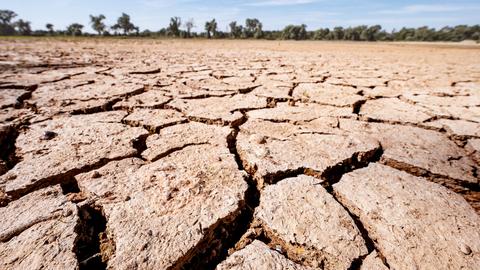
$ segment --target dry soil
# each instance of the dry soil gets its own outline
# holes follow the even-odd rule
[[[11,39],[0,41],[0,238],[0,269],[480,269],[480,46],[438,44],[291,42],[267,41],[204,41],[88,39],[84,40]]]

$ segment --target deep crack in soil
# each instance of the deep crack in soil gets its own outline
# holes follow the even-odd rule
[[[136,154],[132,155],[126,156],[110,159],[102,159],[94,164],[83,166],[85,167],[71,169],[64,173],[45,178],[35,182],[27,186],[10,191],[12,192],[7,192],[10,201],[16,200],[34,191],[47,187],[63,183],[67,186],[64,190],[69,190],[69,185],[71,185],[71,179],[76,175],[86,172],[90,171],[95,170],[103,166],[112,161],[121,160],[127,158],[136,156]],[[66,184],[64,183],[66,180]]]
[[[18,127],[10,126],[2,126],[0,132],[0,149],[2,149],[0,155],[0,159],[4,162],[6,167],[4,171],[0,167],[0,175],[4,174],[7,171],[15,166],[19,162],[19,158],[15,154],[16,147],[15,143],[18,136],[19,136],[19,132]]]
[[[79,222],[76,227],[77,237],[75,243],[75,251],[79,264],[80,270],[102,270],[106,269],[108,260],[115,250],[115,245],[111,240],[107,238],[106,231],[106,227],[107,221],[103,214],[102,209],[97,206],[89,205],[84,205],[79,207]]]
[[[296,257],[295,252],[290,252],[294,247],[290,244],[277,237],[272,233],[267,231],[261,224],[255,224],[254,213],[260,202],[260,190],[256,182],[253,177],[255,171],[245,169],[242,161],[236,147],[237,137],[239,131],[239,127],[248,120],[244,112],[244,117],[242,122],[232,128],[232,132],[227,138],[230,151],[234,156],[240,170],[248,171],[248,178],[249,190],[252,194],[250,197],[247,195],[245,216],[239,217],[242,226],[235,227],[236,240],[228,245],[228,249],[224,249],[222,253],[226,255],[220,256],[209,269],[226,259],[227,254],[242,249],[254,240],[259,240],[265,243],[282,254],[290,260],[300,264],[305,264],[302,260]],[[308,168],[300,168],[293,170],[283,171],[268,175],[263,178],[266,184],[275,184],[287,178],[298,176],[303,174],[312,176],[326,180],[320,184],[325,187],[329,193],[333,195],[332,185],[338,182],[344,174],[360,168],[366,167],[370,162],[379,162],[384,150],[380,147],[369,152],[361,153],[361,158],[357,152],[349,159],[327,169],[322,173],[317,172]],[[368,252],[375,250],[373,242],[369,237],[362,223],[346,209],[343,205],[339,203],[344,208],[354,221],[356,226],[360,231],[368,248]],[[367,255],[356,258],[349,269],[357,269]]]
[[[253,181],[252,175],[248,174],[245,179],[248,185],[248,188],[244,196],[244,199],[238,214],[236,214],[233,220],[228,220],[228,223],[224,222],[213,231],[213,238],[209,241],[204,241],[195,249],[204,251],[197,254],[181,266],[182,269],[215,269],[218,264],[226,259],[229,254],[229,250],[232,250],[236,244],[250,227],[253,221],[253,216],[255,208],[259,205],[260,193]],[[243,166],[236,148],[236,138],[238,134],[240,125],[246,122],[247,118],[244,112],[242,120],[235,125],[232,125],[232,131],[227,137],[227,145],[237,164],[239,170],[244,170]]]

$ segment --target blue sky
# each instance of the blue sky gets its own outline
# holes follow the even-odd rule
[[[258,18],[264,25],[264,29],[279,29],[288,24],[298,24],[305,23],[310,31],[322,27],[345,26],[381,24],[385,28],[389,30],[403,26],[409,26],[413,27],[427,25],[433,27],[461,24],[480,24],[480,0],[435,1],[425,0],[416,1],[406,0],[378,1],[370,0],[229,0],[224,1],[212,0],[208,1],[196,0],[44,0],[0,0],[0,9],[10,9],[14,11],[22,18],[31,21],[34,29],[45,28],[45,23],[52,23],[57,28],[65,28],[69,23],[78,22],[84,24],[87,31],[92,31],[89,25],[89,14],[103,14],[107,17],[106,24],[112,24],[123,11],[130,15],[134,23],[143,29],[157,30],[168,25],[169,17],[178,16],[184,19],[193,18],[197,27],[195,31],[202,31],[204,22],[212,18],[216,18],[220,29],[225,31],[229,22],[235,20],[243,24],[246,18]]]

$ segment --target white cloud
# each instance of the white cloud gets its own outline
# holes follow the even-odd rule
[[[462,6],[456,5],[444,5],[433,4],[429,5],[413,5],[407,6],[403,9],[407,12],[413,13],[430,12],[444,12],[449,11],[462,10],[463,8]]]
[[[431,4],[419,4],[417,5],[413,5],[405,6],[399,9],[391,10],[381,10],[375,13],[382,14],[408,14],[429,13],[436,13],[447,12],[473,10],[480,10],[480,6],[453,5]]]
[[[315,0],[266,0],[268,1],[263,1],[251,2],[244,4],[247,6],[285,6],[296,5],[307,4],[315,2],[318,2]]]

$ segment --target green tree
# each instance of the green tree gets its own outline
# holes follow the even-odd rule
[[[357,26],[353,28],[354,30],[354,34],[356,38],[355,40],[362,40],[362,33],[368,29],[368,26],[366,25],[359,25],[361,26]]]
[[[21,35],[30,35],[32,32],[30,24],[32,24],[28,21],[25,21],[21,19],[14,23],[17,32]]]
[[[259,39],[263,37],[263,34],[262,25],[260,22],[255,30],[254,35],[253,37],[257,39]]]
[[[120,29],[123,30],[123,34],[126,35],[130,33],[135,30],[139,29],[131,22],[129,14],[123,13],[122,14],[117,20],[117,22],[116,24],[112,26],[112,28],[115,32]]]
[[[332,35],[332,39],[337,40],[342,40],[344,37],[344,31],[343,27],[334,27],[333,31],[330,34]]]
[[[181,18],[179,17],[173,17],[170,19],[170,23],[169,26],[167,30],[168,30],[169,34],[175,37],[181,36],[180,35],[180,28],[182,23],[181,22]]]
[[[12,25],[12,21],[17,15],[16,13],[10,10],[0,10],[0,35],[11,35],[15,34],[15,29],[13,23]]]
[[[17,15],[14,11],[8,10],[0,10],[0,23],[5,24],[10,24],[12,21]]]
[[[211,36],[215,37],[217,34],[217,23],[215,19],[212,19],[212,21],[207,21],[205,24],[205,29],[207,34],[207,38],[211,38]]]
[[[375,41],[378,33],[379,33],[382,28],[380,25],[375,25],[364,29],[361,34],[360,37],[362,40],[371,41]]]
[[[47,22],[46,27],[50,35],[53,35],[54,33],[54,25],[50,23],[48,23]]]
[[[74,36],[78,36],[82,35],[82,30],[84,26],[80,24],[76,23],[73,23],[67,27],[66,34]]]
[[[392,35],[393,34],[386,32],[388,31],[383,30],[381,31],[379,31],[376,35],[375,40],[382,41],[391,41],[393,40]]]
[[[451,27],[447,27],[449,26],[441,28],[438,32],[437,30],[437,36],[439,40],[448,41],[452,41],[454,38],[454,29]]]
[[[314,34],[313,38],[316,40],[325,40],[329,36],[330,30],[327,28],[323,28],[325,29],[320,28],[314,32]]]
[[[245,32],[245,36],[248,38],[254,37],[255,38],[261,38],[263,35],[262,24],[259,20],[255,18],[253,19],[247,18],[245,24],[245,29],[244,27]]]
[[[470,38],[473,33],[470,28],[466,25],[458,25],[453,28],[453,40],[456,41],[461,41],[466,39],[470,39]]]
[[[206,21],[208,22],[205,22],[205,29],[207,36],[208,40],[209,38],[210,40],[211,36],[210,28],[211,30],[210,21]]]
[[[415,28],[414,38],[415,40],[420,41],[432,41],[436,39],[435,34],[436,36],[435,30],[433,29],[428,28],[427,26],[423,26],[416,29]]]
[[[239,25],[238,26],[236,21],[234,21],[229,24],[230,29],[230,33],[231,37],[236,38],[240,38],[242,34],[243,28],[243,26]]]
[[[306,27],[308,27],[304,24],[300,25],[290,25],[286,26],[282,32],[282,36],[281,34],[282,39],[286,39],[303,40],[307,38],[307,34]]]
[[[407,28],[403,27],[400,31],[394,33],[393,35],[393,39],[397,41],[410,41],[414,40],[415,30],[416,29],[411,28]]]
[[[474,25],[470,27],[470,30],[471,34],[469,38],[473,40],[480,41],[480,25]]]
[[[367,26],[363,25],[360,26],[345,28],[344,33],[344,40],[358,41],[361,40],[361,34],[364,30],[368,28]]]
[[[195,27],[194,21],[193,18],[189,19],[185,24],[185,26],[187,30],[187,37],[190,38],[191,36],[191,29]]]
[[[90,22],[93,30],[94,30],[99,34],[97,35],[101,35],[105,32],[106,26],[103,22],[103,21],[106,17],[102,14],[98,15],[99,16],[90,15]]]
[[[349,27],[344,30],[344,40],[355,40],[355,33],[354,28],[350,27]]]
[[[473,33],[471,38],[474,40],[479,41],[480,39],[480,31],[475,32]]]

